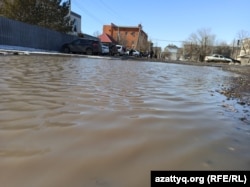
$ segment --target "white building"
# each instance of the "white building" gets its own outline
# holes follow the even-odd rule
[[[240,53],[239,58],[241,62],[241,64],[248,65],[250,65],[250,38],[245,38],[247,39],[242,40]]]
[[[82,33],[81,30],[81,15],[78,14],[72,11],[70,13],[70,18],[73,24],[72,31],[74,34]]]
[[[246,55],[250,55],[250,38],[245,38],[247,39],[242,40],[241,47],[240,56]]]
[[[168,58],[170,58],[167,60],[176,60],[179,58],[177,57],[178,51],[178,47],[174,45],[169,45],[164,49],[171,54],[170,55]]]

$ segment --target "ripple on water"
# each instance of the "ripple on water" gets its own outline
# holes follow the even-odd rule
[[[169,64],[167,63],[139,62],[116,60],[77,58],[58,57],[10,56],[1,58],[0,67],[0,175],[0,181],[4,186],[13,187],[23,184],[27,187],[42,186],[150,186],[147,179],[151,170],[199,170],[250,169],[249,126],[225,113],[222,103],[223,97],[215,91],[211,97],[211,91],[217,90],[219,85],[226,85],[229,74],[216,68]]]
[[[23,146],[23,148],[12,149],[8,149],[2,150],[0,148],[0,159],[1,157],[6,158],[21,158],[25,157],[40,156],[38,155],[42,156],[42,155],[47,153],[51,150],[47,149],[41,150],[26,150]]]

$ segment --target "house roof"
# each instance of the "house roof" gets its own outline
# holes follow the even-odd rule
[[[120,26],[116,25],[113,23],[111,23],[111,26],[117,28],[126,28],[135,29],[139,29],[139,27],[142,31],[142,25],[140,24],[137,26]]]
[[[114,39],[109,35],[105,33],[103,33],[103,34],[99,36],[99,39],[102,41],[100,42],[107,43],[116,43]]]
[[[81,15],[78,14],[72,11],[70,13],[71,15],[79,18],[80,19],[81,19]]]

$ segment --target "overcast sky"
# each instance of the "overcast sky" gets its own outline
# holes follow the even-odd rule
[[[97,32],[102,33],[103,25],[113,23],[119,26],[136,26],[141,23],[144,31],[148,34],[148,38],[152,40],[155,46],[165,47],[169,44],[174,44],[181,46],[181,41],[188,39],[191,34],[196,32],[201,29],[210,29],[212,34],[216,35],[216,41],[224,41],[230,44],[237,38],[237,34],[242,30],[250,32],[250,0],[167,0],[98,0],[71,0],[71,9],[76,13],[81,15],[82,19],[82,32],[88,34],[93,35]]]

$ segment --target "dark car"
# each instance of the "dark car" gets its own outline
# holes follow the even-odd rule
[[[91,55],[96,54],[98,55],[102,53],[102,51],[101,42],[99,40],[87,39],[77,39],[73,41],[72,42],[63,44],[61,48],[62,52],[67,53],[77,53]]]
[[[118,52],[117,48],[115,44],[110,44],[109,47],[109,55],[114,56],[118,54]]]

